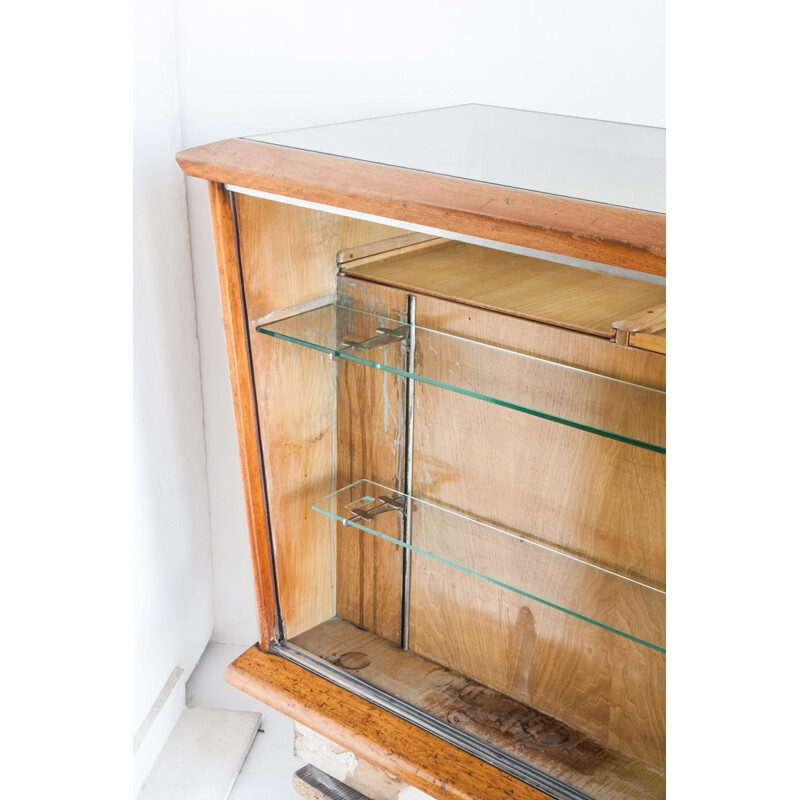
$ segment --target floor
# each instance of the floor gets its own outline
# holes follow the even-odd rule
[[[224,682],[225,668],[249,646],[220,644],[211,642],[187,683],[186,692],[187,706],[196,706],[254,711],[262,713],[262,724],[240,773],[229,796],[229,800],[299,800],[292,787],[292,774],[305,763],[292,755],[293,721]]]

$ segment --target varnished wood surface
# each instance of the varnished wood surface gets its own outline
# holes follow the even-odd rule
[[[472,735],[515,758],[600,800],[648,800],[664,795],[664,775],[660,770],[609,748],[607,744],[567,724],[412,652],[406,651],[368,631],[361,630],[346,621],[333,619],[295,638],[293,644],[385,691]]]
[[[185,174],[232,185],[391,219],[493,240],[661,275],[665,275],[666,219],[664,215],[416,171],[239,139],[229,139],[182,151],[176,158]]]
[[[663,301],[666,288],[655,284],[463,243],[440,240],[437,244],[421,252],[387,253],[379,261],[377,256],[367,261],[356,261],[344,268],[349,275],[439,297],[610,338],[615,320],[635,315]]]
[[[382,768],[399,779],[441,800],[551,800],[548,796],[406,721],[276,655],[268,654],[253,646],[229,666],[226,675],[227,682]]]
[[[239,272],[231,201],[233,197],[219,184],[209,183],[210,202],[219,276],[223,321],[225,332],[231,385],[250,542],[251,559],[253,568],[261,644],[266,647],[269,640],[277,635],[277,622],[271,566],[270,530],[262,484],[261,461],[258,442],[258,426],[251,374],[247,337],[247,321],[244,316],[242,290]]]

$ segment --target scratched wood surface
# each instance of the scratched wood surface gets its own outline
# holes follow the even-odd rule
[[[333,613],[330,526],[325,518],[311,510],[311,502],[331,491],[335,480],[336,414],[335,363],[323,354],[257,333],[254,326],[264,321],[278,319],[335,297],[336,287],[335,260],[337,251],[346,246],[402,234],[401,230],[237,194],[236,199],[241,260],[262,448],[274,547],[274,559],[279,602],[286,634],[290,636],[327,618]]]
[[[225,677],[227,682],[332,740],[344,748],[382,768],[398,779],[441,800],[548,800],[549,796],[476,757],[338,686],[279,656],[262,652],[254,645],[228,667]]]
[[[469,677],[400,648],[368,631],[361,630],[344,620],[331,620],[297,637],[294,643],[363,680],[415,705],[437,718],[479,738],[511,756],[601,800],[649,800],[664,796],[664,775],[662,771],[612,749],[604,742],[556,718],[482,685]]]
[[[489,184],[240,139],[229,139],[183,151],[176,156],[184,173],[205,179],[397,220],[399,226],[406,222],[633,269],[659,275],[665,275],[666,243],[666,215]]]

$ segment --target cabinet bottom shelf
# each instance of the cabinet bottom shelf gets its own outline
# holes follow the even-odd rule
[[[645,763],[610,748],[598,740],[550,716],[414,653],[340,618],[333,618],[293,638],[292,645],[350,675],[413,706],[465,734],[474,737],[497,751],[587,795],[602,800],[649,800],[665,796],[665,773]]]

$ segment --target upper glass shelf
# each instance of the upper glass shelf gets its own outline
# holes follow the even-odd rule
[[[457,569],[509,591],[660,652],[665,653],[666,592],[632,577],[605,568],[543,542],[528,538],[476,520],[456,511],[412,497],[371,481],[360,480],[311,503],[312,509],[342,523]],[[404,513],[411,513],[411,541],[402,541],[400,517]]]
[[[246,137],[259,142],[505,186],[659,213],[665,213],[665,129],[475,104],[430,110]]]
[[[333,356],[391,372],[482,400],[658,453],[665,453],[665,393],[555,362],[419,326],[413,326],[379,315],[331,304],[275,322],[257,326],[260,333],[324,352]],[[413,339],[415,343],[413,357],[409,360],[407,343]]]

